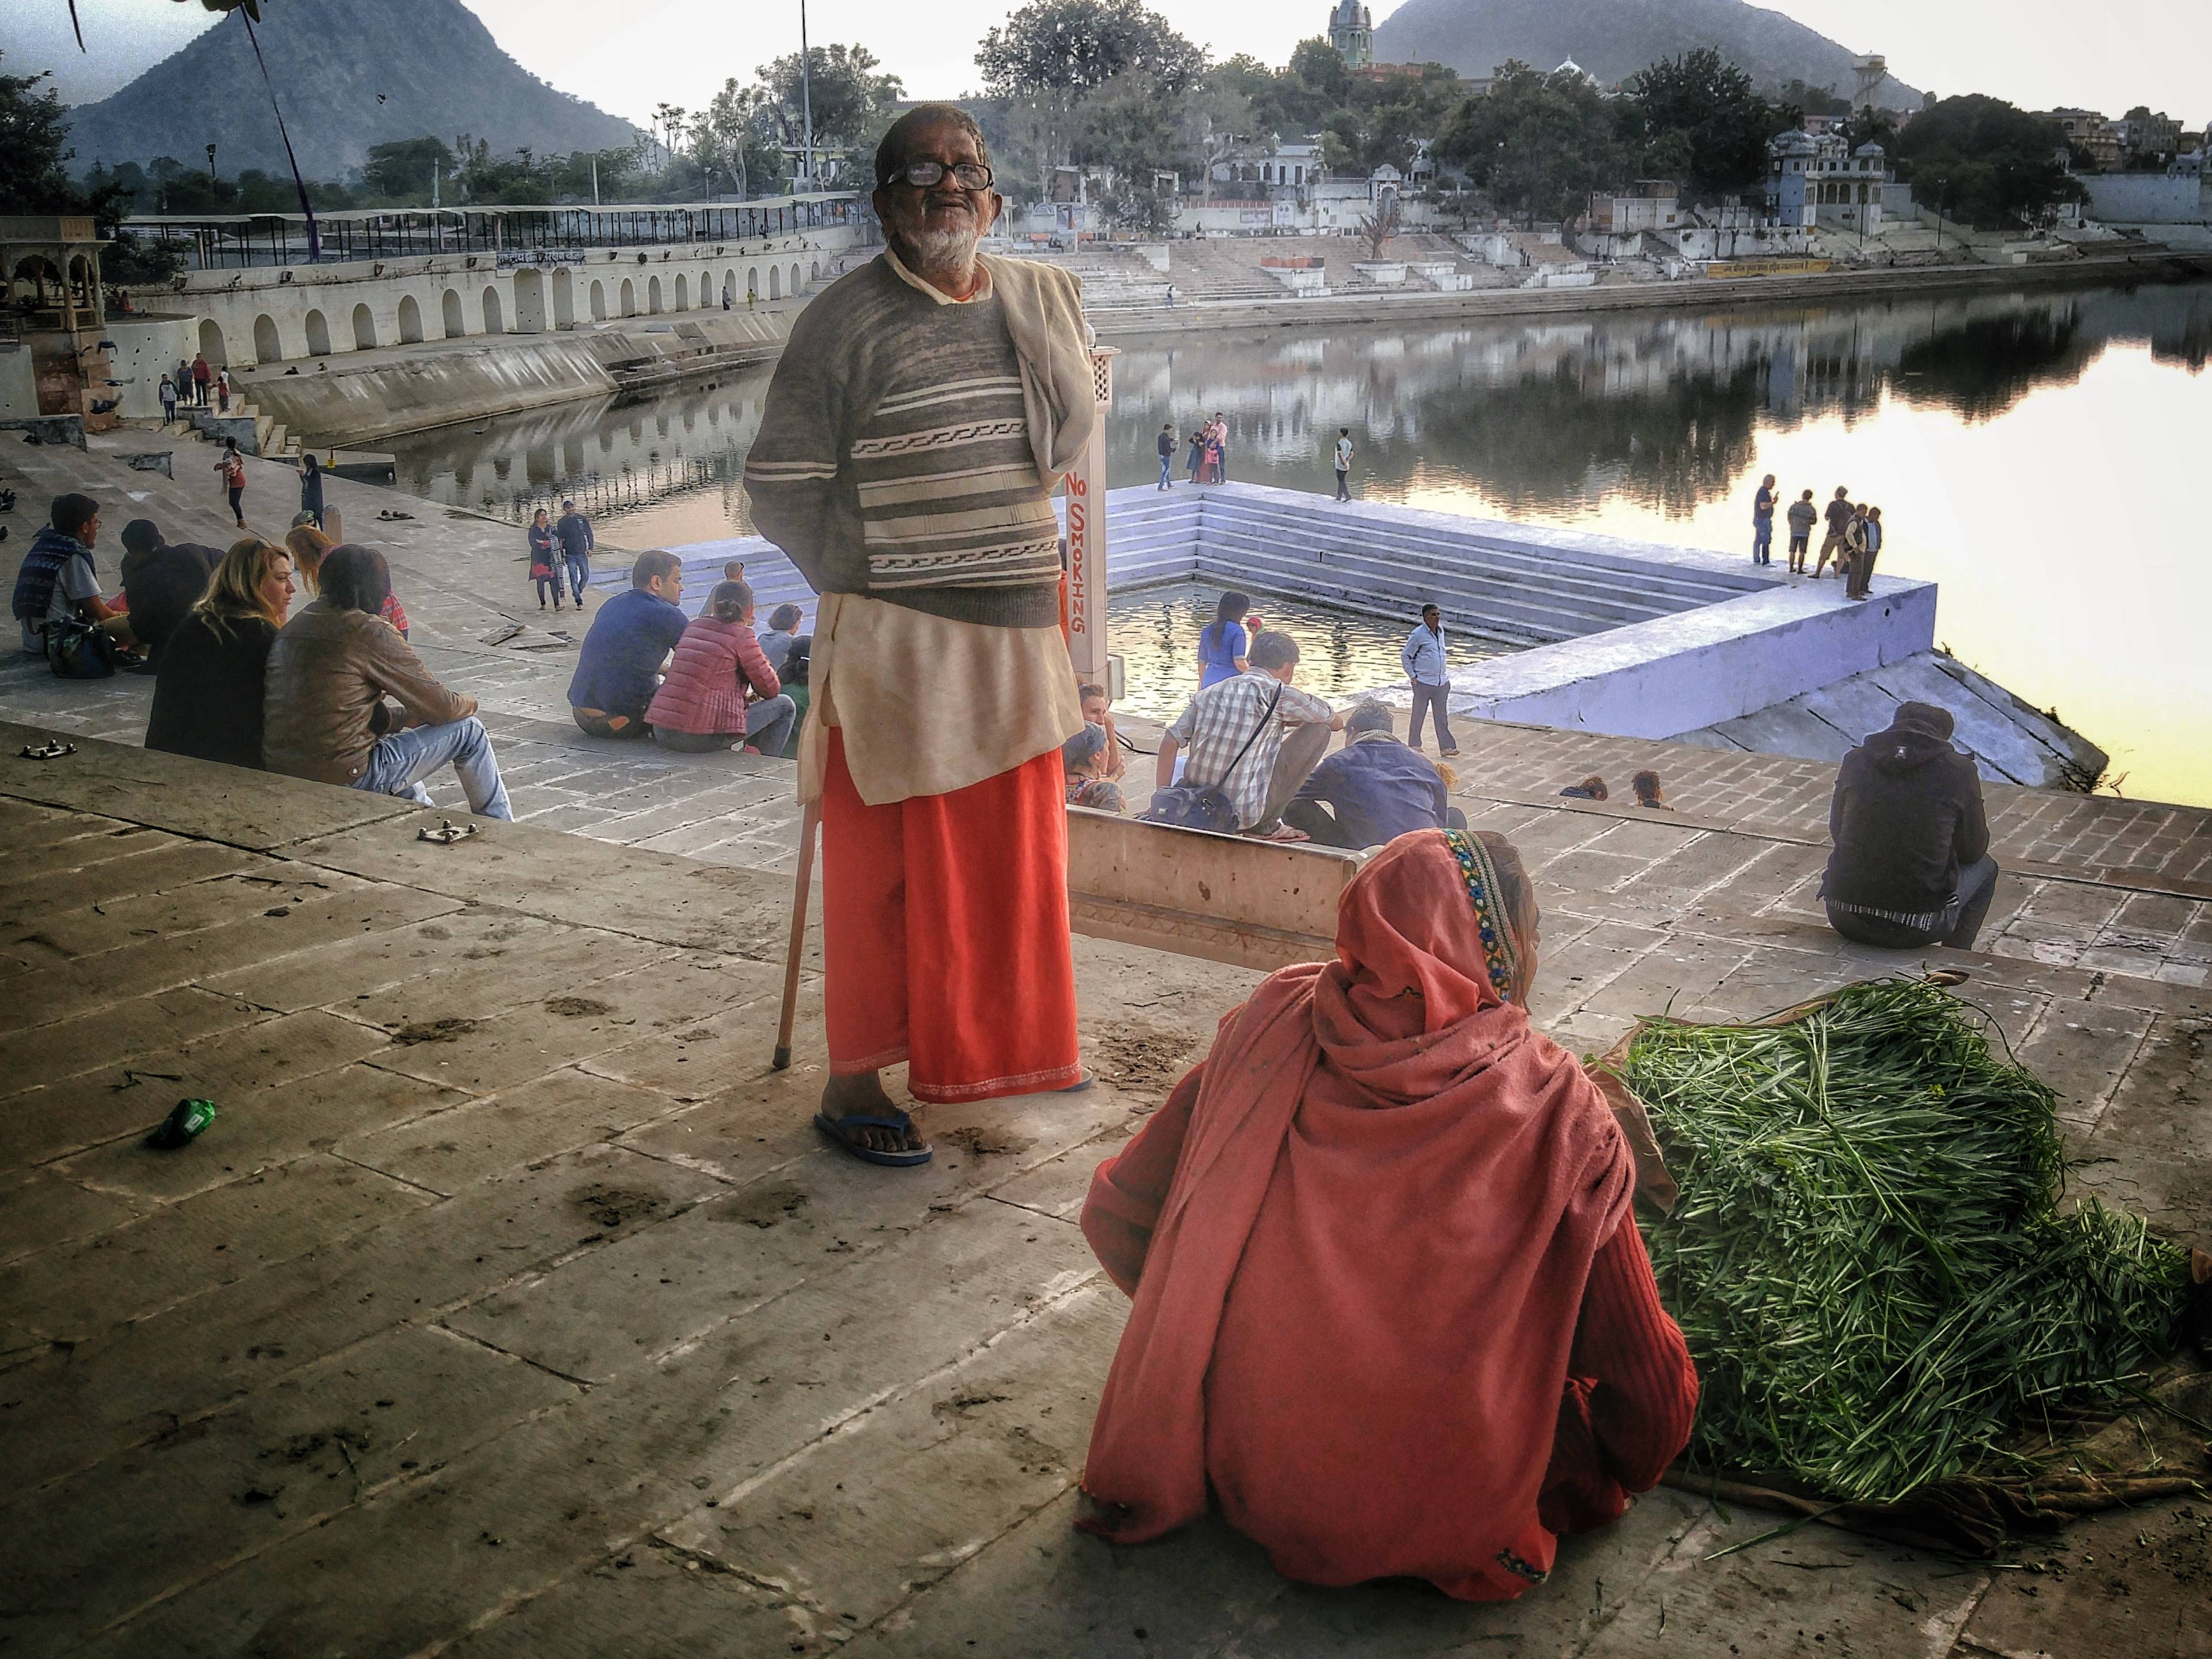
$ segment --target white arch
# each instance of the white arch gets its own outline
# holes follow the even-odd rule
[[[420,307],[414,295],[402,295],[397,312],[397,322],[399,341],[403,343],[421,343],[424,338]]]
[[[630,278],[625,277],[621,283],[619,291],[620,313],[624,318],[636,315],[636,304],[634,283]]]
[[[222,330],[213,319],[202,319],[198,331],[198,349],[211,365],[222,366],[227,363],[226,343]]]
[[[350,314],[355,349],[372,349],[378,344],[373,313],[366,302],[356,303]]]
[[[500,334],[504,332],[502,308],[498,290],[495,285],[488,284],[483,291],[481,305],[484,331],[488,334]]]
[[[443,292],[441,302],[441,319],[444,338],[461,338],[465,333],[463,304],[457,289],[447,289]]]
[[[687,274],[678,273],[674,279],[672,304],[672,309],[678,313],[689,310],[689,282]]]
[[[659,314],[663,309],[663,297],[661,280],[657,273],[649,277],[647,287],[647,314]]]
[[[258,362],[264,363],[280,362],[283,358],[281,338],[276,323],[269,313],[261,313],[256,317],[253,325],[255,355]]]
[[[311,356],[320,356],[330,355],[332,349],[327,319],[320,309],[309,309],[305,319],[305,329],[308,351]]]
[[[588,293],[588,309],[591,318],[595,321],[604,321],[607,315],[605,289],[601,282],[594,278],[591,283]]]
[[[772,300],[781,298],[781,268],[773,265],[769,268],[768,297]]]

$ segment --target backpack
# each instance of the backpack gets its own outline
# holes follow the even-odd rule
[[[46,653],[54,676],[68,679],[89,679],[112,677],[117,672],[117,649],[112,637],[102,627],[72,618],[50,618],[45,625]]]
[[[1279,684],[1261,717],[1218,784],[1205,785],[1181,782],[1156,792],[1143,821],[1222,834],[1236,834],[1240,827],[1233,805],[1224,787],[1274,716],[1281,691]]]

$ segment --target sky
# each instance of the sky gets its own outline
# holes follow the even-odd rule
[[[2142,102],[2201,128],[2212,113],[2212,7],[2206,0],[2100,0],[2088,24],[2078,0],[1770,0],[1775,9],[1857,51],[1882,52],[1899,80],[1946,94],[1979,90],[2037,109],[2067,103],[2118,115]],[[728,76],[739,76],[799,46],[798,0],[633,0],[611,9],[600,0],[468,0],[501,46],[532,72],[616,113],[642,123],[662,100],[698,108]],[[66,0],[0,0],[0,66],[13,74],[52,69],[66,102],[103,97],[175,50],[215,19],[197,4],[165,0],[77,0],[89,53],[80,57],[70,34]],[[811,41],[859,41],[904,80],[909,95],[954,96],[975,87],[975,41],[1012,5],[991,0],[967,10],[914,5],[911,0],[809,0]],[[1152,0],[1176,27],[1222,57],[1244,52],[1279,65],[1299,40],[1323,32],[1329,1]],[[1396,5],[1383,0],[1371,6],[1379,23]]]

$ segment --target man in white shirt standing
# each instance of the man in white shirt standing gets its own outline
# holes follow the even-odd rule
[[[1401,653],[1401,664],[1411,684],[1413,700],[1410,744],[1417,751],[1420,747],[1424,713],[1431,710],[1440,756],[1454,758],[1460,753],[1448,721],[1448,702],[1451,689],[1439,606],[1431,603],[1422,607],[1420,623],[1409,635]]]
[[[1347,501],[1352,500],[1348,487],[1348,477],[1354,450],[1347,428],[1340,428],[1340,436],[1334,447],[1334,467],[1336,484],[1336,501]]]

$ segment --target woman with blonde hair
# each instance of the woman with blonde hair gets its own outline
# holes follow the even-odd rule
[[[204,593],[170,638],[159,666],[144,747],[232,765],[260,769],[265,670],[270,651],[295,595],[294,559],[285,548],[250,536],[230,545]]]

